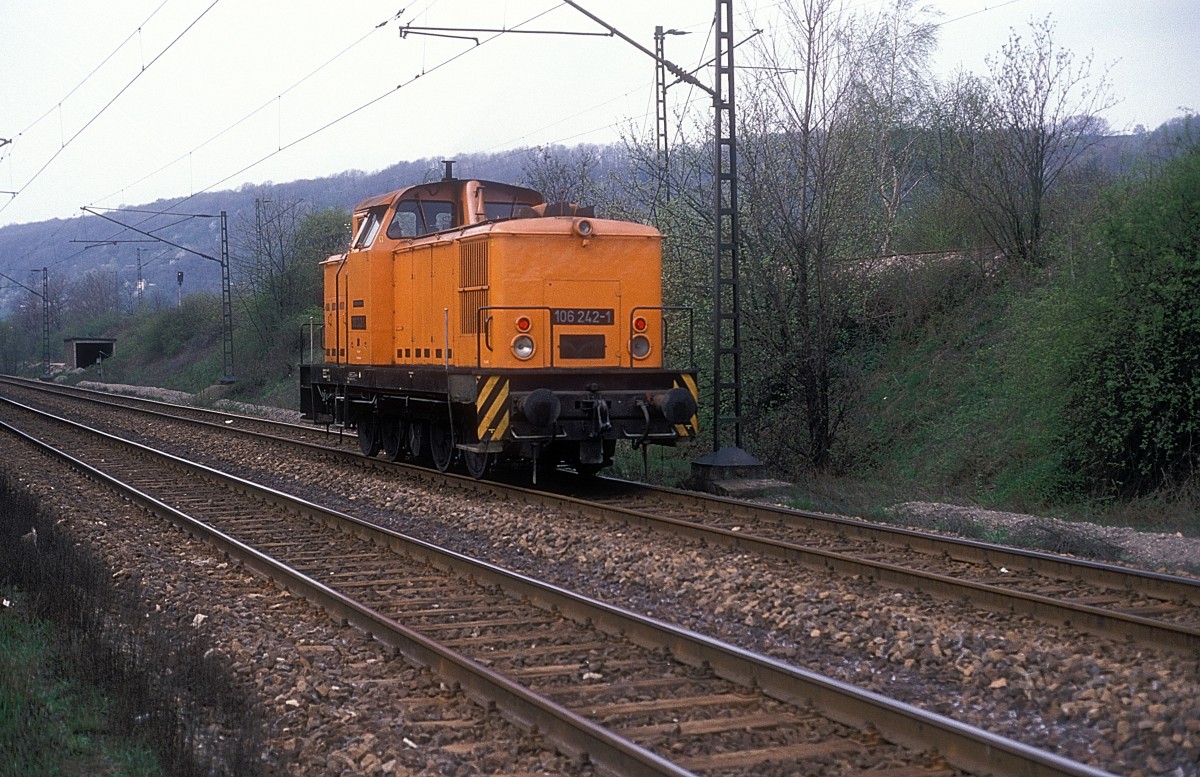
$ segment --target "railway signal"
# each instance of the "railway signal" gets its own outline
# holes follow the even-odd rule
[[[228,241],[227,214],[222,210],[218,216],[211,214],[170,214],[192,218],[220,218],[221,242],[221,254],[219,258],[173,242],[118,220],[87,206],[82,206],[81,210],[158,241],[205,259],[216,262],[220,265],[222,278],[222,324],[223,346],[223,375],[218,381],[223,384],[235,383],[233,365],[230,263]],[[178,279],[180,290],[180,306],[182,297],[182,283],[183,273],[179,272]]]

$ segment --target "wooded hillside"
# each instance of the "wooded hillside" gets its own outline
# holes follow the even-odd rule
[[[900,0],[879,16],[842,16],[825,0],[792,3],[788,26],[763,34],[738,82],[743,423],[750,450],[786,479],[835,476],[1019,509],[1164,495],[1189,505],[1195,498],[1200,380],[1200,133],[1193,115],[1183,115],[1151,132],[1117,135],[1099,117],[1114,100],[1092,58],[1058,48],[1051,19],[1035,22],[989,59],[989,72],[935,80],[928,70],[938,28],[914,1]],[[52,336],[109,334],[123,339],[108,374],[195,390],[220,372],[213,364],[217,270],[210,261],[156,245],[141,246],[145,295],[136,300],[135,245],[118,243],[85,250],[72,240],[118,240],[112,224],[91,218],[0,229],[0,270],[35,285],[24,258],[45,244],[59,245],[49,280]],[[362,198],[441,175],[440,160],[425,159],[381,171],[202,195],[185,204],[189,213],[229,212],[234,244],[239,391],[286,397],[304,346],[298,328],[320,309],[316,262],[345,245],[348,207]],[[657,152],[652,138],[630,137],[622,147],[530,148],[500,155],[459,155],[458,174],[532,185],[553,200],[594,202],[601,214],[655,223],[668,236],[665,279],[671,303],[695,306],[698,322],[712,321],[712,140],[702,115],[673,117],[668,158]],[[43,324],[39,304],[27,290],[6,288],[0,369],[37,369]],[[155,217],[155,234],[212,252],[214,220]],[[707,399],[711,340],[702,335],[698,364]],[[178,271],[185,272],[184,305],[176,308]]]

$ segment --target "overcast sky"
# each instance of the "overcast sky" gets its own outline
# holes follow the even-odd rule
[[[13,141],[0,148],[0,225],[79,215],[81,206],[115,207],[217,189],[324,176],[347,170],[377,170],[398,161],[548,144],[609,143],[631,128],[653,132],[653,61],[625,42],[610,37],[472,33],[480,41],[400,34],[401,25],[597,32],[600,28],[559,0],[358,0],[347,2],[292,0],[0,0],[0,138]],[[1058,45],[1095,58],[1094,73],[1108,67],[1118,105],[1106,116],[1115,129],[1154,128],[1187,108],[1200,111],[1200,27],[1195,0],[938,0],[929,4],[943,11],[936,70],[944,76],[956,68],[985,73],[984,55],[998,53],[1012,29],[1025,30],[1030,19],[1052,14]],[[711,57],[712,0],[579,0],[581,5],[650,49],[656,23],[691,33],[666,39],[667,58],[692,69]],[[734,0],[739,38],[775,19],[781,0]],[[675,105],[691,98],[701,113],[707,104],[683,86],[670,90]],[[878,0],[846,0],[849,10],[877,8]]]

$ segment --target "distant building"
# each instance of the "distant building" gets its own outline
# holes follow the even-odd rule
[[[111,358],[115,351],[115,339],[107,338],[64,338],[65,361],[67,369],[86,368],[104,359]]]

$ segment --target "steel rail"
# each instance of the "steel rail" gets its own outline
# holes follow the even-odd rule
[[[674,501],[710,511],[716,509],[755,520],[771,521],[818,522],[849,539],[864,539],[968,562],[985,562],[997,567],[1024,568],[1063,578],[1077,578],[1082,572],[1089,582],[1129,590],[1131,581],[1136,582],[1138,592],[1157,598],[1184,601],[1200,606],[1200,580],[1171,574],[1078,558],[1068,558],[1048,552],[1019,548],[869,521],[851,517],[743,501],[731,498],[613,478],[598,478],[624,489],[664,496]],[[2,376],[0,380],[29,388],[69,396],[74,392],[84,393],[95,401],[103,403],[114,395],[97,390],[51,386],[36,381]],[[286,428],[320,432],[319,427],[276,421],[214,409],[187,407],[187,411]],[[142,397],[118,395],[122,398],[154,406],[176,409],[178,405]],[[505,498],[508,488],[519,489],[523,499],[541,492],[516,486],[501,486],[494,494]],[[427,473],[428,469],[402,463],[386,462],[385,466],[409,468],[418,473]],[[290,441],[298,445],[319,450],[322,446],[302,441]],[[459,481],[467,480],[456,473],[439,473]],[[286,439],[267,434],[275,440]],[[248,434],[256,434],[245,430],[236,430]]]
[[[910,748],[936,748],[953,766],[977,773],[1051,777],[1111,777],[1109,773],[806,670],[771,659],[682,628],[611,605],[460,554],[194,462],[16,403],[12,404],[148,456],[163,460],[256,498],[282,506],[430,561],[434,565],[489,583],[612,633],[619,633],[645,647],[667,647],[678,660],[708,667],[731,681],[755,685],[769,695],[791,703],[811,701],[829,718],[857,728],[878,730],[886,739]],[[534,727],[573,754],[585,755],[599,766],[619,774],[689,774],[685,770],[411,630],[138,490],[54,447],[34,439],[4,422],[3,427],[69,463],[89,476],[125,492],[139,505],[167,518],[263,575],[312,601],[451,681],[459,682],[472,698],[495,704],[519,724]]]
[[[14,376],[0,374],[0,383],[58,396],[84,400],[98,404],[114,407],[131,407],[135,405],[142,405],[162,410],[141,410],[148,414],[196,423],[206,423],[176,415],[179,411],[217,418],[238,420],[270,427],[282,427],[321,435],[325,431],[311,423],[294,423],[253,416],[229,410],[173,403],[168,401],[147,397],[51,383]]]
[[[986,562],[998,567],[1021,567],[1062,577],[1077,577],[1082,571],[1088,581],[1117,588],[1128,588],[1131,580],[1137,581],[1139,592],[1159,598],[1183,600],[1200,606],[1200,580],[1164,573],[1078,558],[1069,558],[1042,551],[1025,549],[877,523],[849,517],[785,507],[746,502],[726,497],[645,484],[609,477],[611,482],[626,488],[665,495],[674,501],[709,510],[717,507],[750,519],[778,521],[782,517],[796,522],[818,520],[850,539],[865,539],[934,554],[946,553],[953,559],[970,562]]]
[[[493,704],[510,720],[526,729],[535,728],[571,756],[588,759],[603,770],[616,775],[663,775],[669,777],[687,777],[692,773],[633,743],[411,629],[132,486],[47,443],[37,439],[2,420],[3,429],[58,458],[90,478],[112,488],[138,506],[174,524],[192,536],[207,543],[222,554],[325,610],[332,616],[396,650],[415,663],[425,666],[448,682],[456,683],[473,700],[485,707]],[[159,457],[206,477],[213,478],[248,495],[269,500],[323,520],[356,525],[355,531],[370,534],[380,530],[351,516],[340,514],[224,473],[61,418],[42,413],[46,417],[88,431],[149,456]],[[403,539],[397,534],[389,543]]]
[[[669,531],[677,535],[795,562],[808,568],[859,576],[956,600],[965,599],[975,605],[993,611],[1028,615],[1112,638],[1128,639],[1189,654],[1200,652],[1200,629],[979,582],[967,581],[945,575],[785,541],[751,535],[617,505],[589,501],[510,484],[478,480],[453,473],[435,473],[425,468],[366,457],[351,451],[211,423],[225,431],[269,439],[340,457],[387,472],[399,467],[429,482],[451,482],[466,490],[557,509],[569,508],[589,517]],[[953,549],[962,560],[1040,569],[1068,578],[1080,571],[1099,576],[1087,580],[1130,590],[1130,581],[1149,586],[1158,595],[1200,604],[1200,582],[1182,577],[1004,547],[978,541],[935,535],[900,527],[889,527],[849,518],[752,504],[726,498],[613,480],[623,487],[634,487],[712,509],[713,503],[752,519],[776,521],[785,518],[823,521],[854,537],[881,541],[896,546],[937,553]],[[219,411],[207,411],[226,418],[232,416],[271,425],[278,423]],[[183,418],[191,423],[207,423]]]
[[[811,569],[827,570],[907,587],[949,599],[965,600],[993,611],[1030,615],[1105,636],[1130,639],[1191,654],[1200,651],[1200,629],[1088,605],[1059,600],[1046,596],[958,578],[881,561],[857,558],[851,555],[705,525],[681,519],[625,508],[526,490],[523,495],[529,501],[563,510],[564,503],[589,516],[657,529],[668,527],[675,534],[799,563]]]

